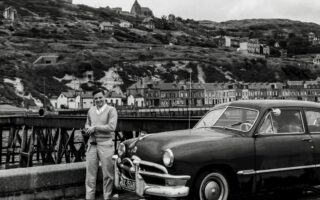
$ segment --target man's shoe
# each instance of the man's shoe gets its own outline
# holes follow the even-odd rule
[[[119,193],[118,195],[117,193],[113,195],[112,198],[113,199],[118,199],[119,197]]]

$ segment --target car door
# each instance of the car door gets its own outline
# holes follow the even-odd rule
[[[277,108],[267,114],[257,130],[255,137],[255,164],[256,186],[256,190],[267,190],[279,188],[290,188],[307,184],[311,177],[314,169],[313,148],[313,142],[311,137],[306,131],[303,123],[302,110],[299,108],[293,108],[289,109],[285,108]]]
[[[316,109],[306,108],[304,110],[306,121],[307,126],[306,128],[309,133],[311,136],[313,141],[314,147],[315,172],[314,179],[314,180],[310,183],[316,185],[320,184],[320,109]]]

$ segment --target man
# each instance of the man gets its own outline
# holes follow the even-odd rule
[[[105,99],[105,94],[103,90],[97,90],[93,92],[93,98],[96,105],[89,109],[85,126],[87,135],[91,135],[88,141],[88,147],[86,157],[86,199],[91,200],[95,199],[96,184],[99,161],[101,162],[101,167],[103,175],[103,195],[105,200],[111,199],[111,195],[112,193],[114,176],[112,158],[114,147],[113,138],[117,123],[117,112],[115,108],[106,104]]]

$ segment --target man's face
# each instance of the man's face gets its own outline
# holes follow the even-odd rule
[[[100,92],[98,93],[93,96],[95,103],[95,104],[98,108],[102,107],[105,103],[105,98],[102,92]]]

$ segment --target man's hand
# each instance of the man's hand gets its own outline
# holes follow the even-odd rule
[[[94,126],[87,128],[86,133],[86,134],[91,135],[95,133],[95,126]]]

